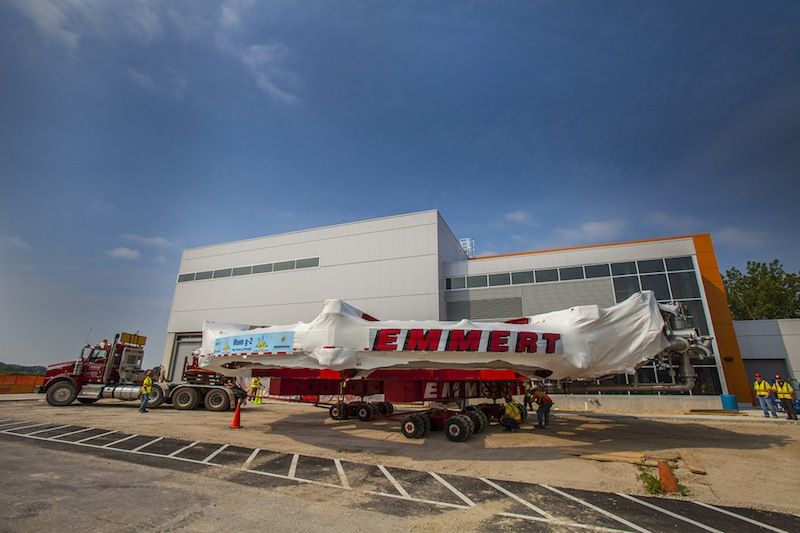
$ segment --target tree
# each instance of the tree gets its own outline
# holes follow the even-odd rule
[[[723,280],[730,309],[734,320],[748,320],[800,318],[800,273],[785,272],[778,258],[767,264],[755,261],[748,261],[746,275],[734,267],[727,271]]]

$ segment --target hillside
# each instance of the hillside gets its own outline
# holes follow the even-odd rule
[[[8,364],[0,362],[0,373],[19,374],[30,374],[43,375],[46,370],[44,366],[27,366],[16,364]]]

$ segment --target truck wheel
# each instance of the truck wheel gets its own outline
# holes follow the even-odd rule
[[[71,381],[61,381],[49,387],[46,393],[46,399],[49,404],[53,406],[65,406],[73,403],[77,396],[77,392]]]
[[[157,384],[153,384],[151,391],[149,395],[150,397],[148,401],[148,408],[155,408],[159,406],[164,402],[165,394],[163,389]]]
[[[179,387],[172,396],[173,405],[176,409],[183,410],[190,410],[196,408],[199,402],[199,395],[195,389],[188,387]]]
[[[425,428],[424,420],[418,415],[409,415],[402,420],[401,427],[402,432],[406,438],[416,438],[421,436]]]
[[[484,419],[479,415],[479,411],[472,410],[466,412],[465,415],[472,421],[474,428],[473,433],[479,433],[483,431],[485,427]]]
[[[424,428],[423,433],[419,436],[424,436],[426,435],[431,431],[432,427],[432,423],[429,414],[425,413],[418,416],[423,420]]]
[[[375,414],[375,407],[369,404],[364,403],[357,407],[356,412],[356,416],[362,421],[367,421],[372,420]]]
[[[483,411],[479,410],[476,412],[481,419],[482,421],[482,427],[481,431],[482,431],[489,427],[490,422],[488,417]]]
[[[390,415],[394,413],[394,408],[393,404],[389,402],[385,402],[387,406],[388,414]]]
[[[228,394],[224,390],[212,389],[205,394],[204,402],[205,408],[210,411],[214,411],[218,412],[227,411],[230,409],[230,400]]]
[[[461,415],[460,415],[449,418],[445,424],[445,434],[450,441],[457,442],[463,442],[467,440],[471,433],[469,423],[467,418]]]
[[[336,420],[344,420],[348,418],[349,407],[345,404],[340,402],[331,406],[329,410],[329,415],[331,419]]]
[[[78,402],[82,404],[87,404],[87,405],[95,403],[99,399],[83,398],[78,398]]]

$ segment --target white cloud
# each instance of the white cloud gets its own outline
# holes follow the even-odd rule
[[[33,250],[33,246],[19,236],[0,236],[0,247],[13,248],[28,251]]]
[[[107,256],[112,258],[129,260],[133,261],[139,259],[141,253],[137,250],[125,247],[117,247],[106,252]]]
[[[63,46],[71,52],[77,48],[80,36],[74,31],[66,27],[70,25],[70,15],[66,12],[72,8],[67,2],[50,2],[43,0],[17,0],[16,4],[23,14],[32,20],[38,31],[42,36]]]
[[[618,239],[626,225],[625,221],[620,219],[614,219],[612,220],[585,222],[574,228],[555,228],[555,235],[565,244],[600,243]]]
[[[154,93],[157,89],[157,85],[152,78],[137,70],[131,67],[127,67],[125,71],[129,78],[130,78],[137,84],[141,87]]]
[[[260,44],[248,46],[239,50],[237,54],[242,63],[247,66],[260,89],[282,103],[287,104],[299,103],[300,99],[290,88],[299,85],[297,75],[282,66],[288,54],[288,49],[283,43],[272,43],[270,44]]]
[[[516,210],[505,214],[505,220],[515,223],[533,226],[538,226],[539,224],[535,220],[533,216],[529,211],[523,210]]]
[[[177,247],[178,245],[177,241],[171,241],[163,237],[156,235],[148,237],[149,236],[142,236],[135,234],[126,233],[121,235],[123,239],[138,243],[143,245],[156,247],[159,248],[166,248]]]
[[[752,249],[758,248],[762,246],[766,239],[764,235],[758,232],[750,230],[746,230],[733,227],[725,227],[711,233],[716,244],[732,247]]]

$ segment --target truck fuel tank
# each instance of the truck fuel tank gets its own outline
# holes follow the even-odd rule
[[[137,385],[120,385],[112,386],[114,385],[104,387],[102,393],[102,398],[112,398],[129,401],[136,400],[140,394],[141,386]]]

